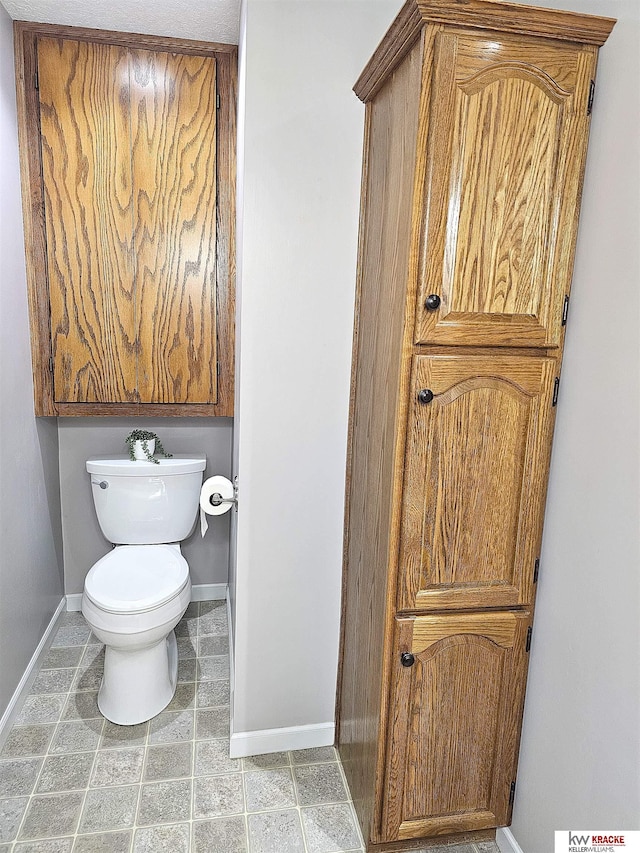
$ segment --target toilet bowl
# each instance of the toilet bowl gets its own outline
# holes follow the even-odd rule
[[[84,616],[97,638],[105,644],[104,676],[98,694],[98,706],[102,714],[112,722],[124,725],[140,723],[156,715],[172,700],[177,682],[177,647],[174,630],[189,604],[191,589],[188,566],[180,552],[179,545],[156,545],[118,546],[94,565],[86,577],[82,608]]]
[[[167,541],[167,537],[186,538],[194,527],[203,469],[206,463],[204,457],[174,458],[160,461],[168,464],[157,466],[148,462],[131,462],[123,459],[89,460],[86,467],[92,475],[92,490],[101,529],[116,544],[113,550],[96,562],[86,576],[81,610],[93,632],[105,645],[104,674],[98,694],[98,708],[108,720],[121,725],[132,725],[143,722],[160,713],[173,698],[177,681],[178,655],[174,630],[191,600],[191,586],[188,564],[181,553],[179,541]]]

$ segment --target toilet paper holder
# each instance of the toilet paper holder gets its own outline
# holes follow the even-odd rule
[[[213,493],[209,498],[209,502],[213,506],[218,506],[229,503],[232,504],[237,505],[237,497],[229,498],[225,498],[219,493]]]
[[[213,506],[217,507],[223,504],[233,504],[237,510],[238,498],[238,477],[236,476],[233,481],[234,496],[231,498],[224,498],[221,493],[217,492],[213,493],[209,498],[209,503]]]

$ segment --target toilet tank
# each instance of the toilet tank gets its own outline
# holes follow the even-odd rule
[[[87,460],[86,467],[91,477],[91,487],[98,520],[103,533],[110,542],[117,544],[155,544],[179,542],[190,535],[196,519],[203,474],[206,464],[206,456],[199,454],[158,459],[158,465],[148,461],[131,461],[127,456]]]

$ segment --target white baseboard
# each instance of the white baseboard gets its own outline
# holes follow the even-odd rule
[[[191,601],[223,600],[227,598],[227,583],[219,583],[217,584],[198,584],[192,586]],[[67,611],[81,611],[82,593],[70,594],[66,595]]]
[[[66,608],[68,612],[77,612],[81,611],[82,593],[77,594],[70,594],[66,595]]]
[[[218,583],[216,584],[198,584],[192,586],[191,601],[197,601],[224,600],[227,598],[227,583]]]
[[[227,600],[226,605],[227,613],[228,635],[229,657],[230,689],[230,724],[232,728],[234,700],[235,672],[234,671],[234,658],[233,627],[231,609],[231,602],[230,597],[227,593]]]
[[[21,707],[23,698],[27,695],[38,672],[41,662],[49,647],[59,620],[65,609],[65,598],[63,597],[58,605],[15,690],[0,721],[0,747],[2,746]]]
[[[332,722],[328,723],[246,732],[240,732],[231,734],[230,751],[230,757],[234,758],[245,757],[269,753],[310,748],[333,745],[335,737],[335,726]]]
[[[524,853],[511,831],[508,827],[501,827],[496,830],[496,843],[501,853]]]

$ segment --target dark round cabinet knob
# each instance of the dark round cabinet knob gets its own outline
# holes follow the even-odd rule
[[[436,294],[430,294],[425,301],[425,308],[430,311],[437,310],[441,303],[440,297]]]
[[[418,399],[420,403],[424,404],[428,404],[433,400],[434,396],[433,392],[429,389],[421,389],[418,394]]]
[[[410,667],[415,663],[415,658],[413,654],[409,652],[402,653],[400,658],[402,666],[406,667]]]

